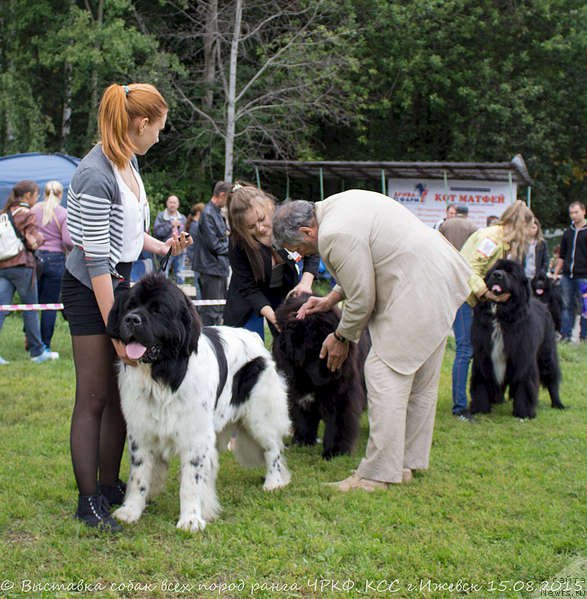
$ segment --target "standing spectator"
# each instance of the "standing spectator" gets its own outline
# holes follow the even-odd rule
[[[498,223],[500,219],[498,216],[494,215],[488,215],[486,219],[486,227],[489,227],[494,225]]]
[[[549,261],[548,270],[548,277],[554,277],[555,268],[559,258],[560,254],[560,245],[556,245],[553,249],[553,254]]]
[[[572,222],[570,226],[564,231],[560,247],[560,254],[554,270],[554,276],[558,278],[562,272],[561,285],[561,291],[563,303],[561,333],[563,342],[569,342],[571,338],[575,316],[575,308],[579,300],[583,306],[582,294],[587,291],[587,227],[585,206],[582,202],[576,201],[569,204],[569,214]],[[587,341],[587,317],[582,313],[580,323],[580,341]]]
[[[201,214],[205,207],[204,203],[200,202],[193,205],[186,220],[185,231],[192,237],[192,245],[188,248],[187,255],[192,270],[194,274],[194,286],[196,290],[196,297],[201,297],[201,289],[199,283],[199,274],[194,267],[194,260],[198,237],[199,227],[199,222]]]
[[[65,269],[65,252],[72,249],[72,242],[66,225],[67,213],[61,204],[63,192],[63,185],[58,181],[50,181],[45,185],[44,194],[44,201],[36,204],[32,209],[38,227],[44,238],[44,242],[36,252],[42,265],[38,277],[38,294],[40,303],[58,303],[60,296],[62,279]],[[41,315],[41,338],[46,347],[50,350],[57,314],[56,310],[42,310]],[[56,352],[52,352],[56,360],[60,355]]]
[[[90,527],[99,527],[111,532],[122,528],[110,515],[110,507],[122,502],[126,485],[118,478],[126,434],[115,372],[117,357],[131,367],[137,364],[128,358],[125,345],[106,336],[106,326],[115,295],[128,288],[132,264],[143,249],[159,255],[166,255],[169,249],[177,256],[189,243],[189,238],[172,237],[163,243],[148,234],[149,212],[146,194],[138,169],[136,155],[144,155],[158,140],[167,118],[167,104],[156,88],[148,84],[135,83],[127,85],[111,85],[105,90],[99,106],[98,121],[101,140],[80,162],[71,181],[68,196],[68,226],[74,246],[67,258],[62,287],[62,299],[71,334],[76,377],[75,403],[72,415],[70,441],[73,468],[79,493],[76,517]]]
[[[222,215],[222,208],[226,206],[227,196],[231,189],[232,184],[220,181],[215,184],[212,197],[202,212],[199,222],[198,235],[198,242],[194,253],[193,270],[199,273],[199,277],[202,299],[207,300],[225,299],[227,290],[227,280],[229,273],[228,246],[228,234],[226,222]],[[223,306],[202,306],[199,310],[204,325],[217,325],[222,323]]]
[[[528,242],[527,248],[524,257],[524,268],[526,277],[531,280],[537,275],[547,275],[549,261],[547,244],[544,239],[540,223],[535,216],[533,222],[529,229]]]
[[[473,272],[469,279],[470,295],[458,310],[453,325],[456,345],[455,358],[452,371],[452,414],[463,420],[471,420],[467,405],[467,381],[472,353],[471,330],[474,306],[480,301],[490,300],[496,302],[506,301],[506,297],[495,295],[488,289],[484,281],[484,276],[498,260],[508,257],[521,261],[527,241],[528,232],[533,220],[533,213],[523,202],[517,201],[506,209],[496,225],[478,230],[470,236],[461,249],[461,253],[469,264]]]
[[[453,218],[456,216],[457,212],[455,204],[449,203],[446,207],[445,212],[445,216],[434,224],[433,228],[438,230],[442,224],[448,220]]]
[[[456,208],[456,217],[448,219],[440,226],[439,230],[451,243],[456,249],[460,251],[465,242],[471,234],[475,232],[478,228],[468,217],[468,206],[465,204],[459,204]]]
[[[264,317],[274,335],[276,331],[275,310],[288,294],[296,294],[300,292],[311,293],[313,282],[318,270],[319,259],[317,255],[307,257],[304,261],[301,279],[295,262],[287,251],[274,249],[272,245],[272,219],[275,208],[274,201],[255,186],[236,183],[229,195],[227,207],[231,233],[230,238],[229,260],[232,272],[224,314],[224,325],[243,327],[258,333],[264,341]]]
[[[282,205],[274,212],[273,227],[275,242],[304,255],[318,252],[337,281],[337,286],[324,298],[311,297],[299,310],[298,317],[329,309],[339,301],[346,298],[338,328],[324,340],[320,356],[332,372],[337,371],[348,355],[349,343],[358,341],[363,329],[368,326],[373,344],[364,366],[368,393],[369,438],[366,454],[353,475],[335,486],[343,492],[356,488],[368,491],[386,488],[392,483],[408,482],[412,470],[428,469],[442,359],[446,341],[456,310],[467,294],[468,265],[449,243],[400,204],[381,194],[360,190],[349,190],[316,203],[297,201]]]
[[[37,228],[35,216],[31,209],[35,204],[39,196],[39,187],[34,181],[24,180],[17,183],[12,190],[3,212],[9,215],[17,234],[23,240],[23,248],[15,255],[0,262],[0,304],[11,304],[15,291],[18,291],[21,301],[26,304],[33,304],[38,303],[37,281],[35,275],[35,257],[33,252],[43,243],[43,237]],[[31,359],[35,363],[42,363],[56,358],[45,346],[41,338],[38,314],[33,310],[28,310],[23,312],[24,327]],[[8,313],[0,310],[0,331]],[[9,363],[0,356],[0,366]]]
[[[179,212],[180,201],[177,196],[172,195],[167,198],[165,210],[158,213],[153,228],[153,236],[163,242],[173,236],[177,236],[181,232],[185,230],[186,217]],[[170,276],[172,270],[176,282],[179,286],[184,284],[184,278],[183,274],[185,258],[185,254],[183,253],[169,258],[165,273],[166,278]]]

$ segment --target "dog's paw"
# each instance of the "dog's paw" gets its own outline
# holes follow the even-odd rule
[[[180,517],[177,523],[177,528],[183,530],[192,532],[196,532],[200,530],[204,530],[206,526],[206,522],[203,518],[197,517],[194,515],[184,517]]]
[[[112,514],[113,517],[123,522],[130,523],[137,522],[141,515],[141,512],[128,506],[123,504],[122,506],[115,510]]]
[[[287,469],[285,472],[281,472],[279,475],[275,476],[267,477],[262,488],[266,491],[272,491],[287,486],[291,479],[291,474]]]

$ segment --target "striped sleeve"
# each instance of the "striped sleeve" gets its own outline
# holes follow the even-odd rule
[[[67,224],[73,243],[83,250],[87,268],[91,278],[107,273],[114,272],[114,268],[118,261],[123,243],[123,219],[122,206],[113,202],[111,189],[109,189],[107,180],[95,171],[88,169],[77,173],[69,189],[68,198],[68,213]]]

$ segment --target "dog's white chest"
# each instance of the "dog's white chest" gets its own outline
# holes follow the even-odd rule
[[[505,379],[506,365],[506,360],[503,334],[500,323],[497,319],[494,319],[493,324],[493,330],[491,336],[491,358],[495,377],[499,385],[502,385]]]

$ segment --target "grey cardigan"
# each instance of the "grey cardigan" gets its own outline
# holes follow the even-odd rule
[[[123,245],[123,209],[120,191],[111,163],[102,151],[102,147],[99,142],[82,160],[75,171],[68,191],[67,224],[74,246],[66,261],[66,268],[71,274],[87,287],[92,288],[91,279],[101,274],[110,273],[115,288],[122,278],[116,269]],[[133,156],[132,161],[138,172],[137,158]],[[144,229],[148,228],[147,222]]]

